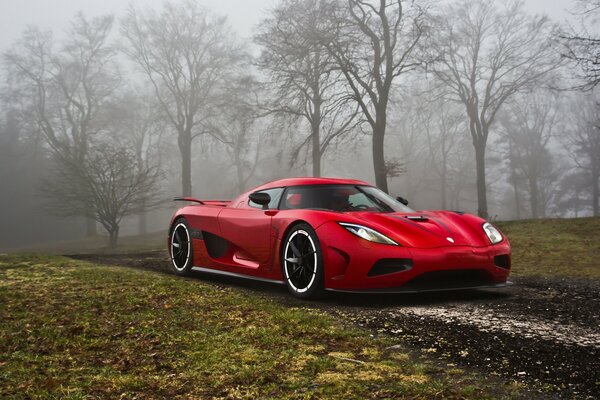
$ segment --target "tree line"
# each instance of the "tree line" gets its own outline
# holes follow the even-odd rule
[[[169,195],[233,195],[257,182],[303,171],[318,177],[326,170],[341,174],[367,159],[373,182],[384,191],[397,191],[434,208],[471,209],[486,219],[499,213],[506,218],[599,215],[600,143],[597,85],[600,41],[591,28],[600,9],[600,2],[575,1],[572,8],[582,22],[575,28],[566,28],[544,16],[527,14],[521,1],[459,0],[436,5],[406,0],[282,0],[264,16],[250,41],[241,39],[225,18],[191,0],[166,1],[159,9],[131,7],[120,17],[76,15],[65,37],[56,43],[53,32],[30,26],[13,46],[2,53],[2,112],[0,134],[4,149],[33,148],[41,155],[38,185],[46,209],[55,215],[84,217],[89,235],[95,234],[97,223],[108,233],[110,246],[116,245],[122,218],[138,214],[141,232],[146,230],[146,213],[162,206]]]

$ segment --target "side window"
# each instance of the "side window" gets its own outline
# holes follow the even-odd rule
[[[271,200],[270,201],[268,205],[268,209],[274,209],[278,207],[279,201],[284,190],[284,188],[272,188],[274,189],[269,189],[261,191],[261,193],[265,193],[269,194]],[[262,206],[253,202],[250,200],[248,200],[248,205],[254,208],[262,209]]]

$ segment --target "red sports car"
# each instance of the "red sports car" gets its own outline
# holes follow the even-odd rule
[[[317,297],[325,290],[386,293],[504,286],[511,266],[511,247],[506,237],[490,223],[476,216],[454,211],[415,211],[407,206],[408,202],[400,197],[395,199],[372,185],[358,180],[322,178],[289,178],[264,184],[230,201],[205,201],[187,197],[175,199],[198,203],[180,208],[172,218],[168,239],[172,271],[181,276],[196,270],[286,284],[291,294],[303,298]]]

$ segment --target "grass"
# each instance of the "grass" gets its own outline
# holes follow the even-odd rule
[[[55,242],[39,243],[19,248],[0,248],[0,252],[7,252],[12,253],[17,252],[40,253],[56,255],[74,253],[123,253],[153,250],[166,247],[167,231],[161,231],[143,235],[123,236],[119,238],[118,245],[116,249],[108,247],[108,238],[104,235]]]
[[[282,306],[267,298],[156,272],[96,265],[55,256],[0,254],[0,398],[28,399],[33,398],[222,398],[233,399],[256,398],[295,399],[332,398],[336,399],[395,398],[429,399],[436,398],[496,398],[516,396],[520,389],[518,385],[506,384],[459,370],[441,367],[433,362],[419,361],[404,351],[389,337],[373,337],[366,331],[345,326],[340,321],[314,310]]]
[[[592,278],[600,278],[600,217],[591,217],[590,218],[568,219],[548,219],[517,221],[497,222],[497,224],[509,238],[513,249],[512,258],[512,273],[516,275]]]

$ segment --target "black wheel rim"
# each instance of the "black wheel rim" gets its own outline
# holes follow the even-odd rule
[[[301,293],[305,292],[311,288],[315,282],[317,269],[317,260],[316,247],[314,241],[306,231],[302,230],[297,230],[291,234],[286,244],[284,252],[284,267],[286,279],[291,288],[296,292]]]
[[[175,227],[171,239],[171,256],[174,267],[178,270],[183,270],[187,266],[190,255],[190,241],[188,232],[186,227],[182,222]]]

